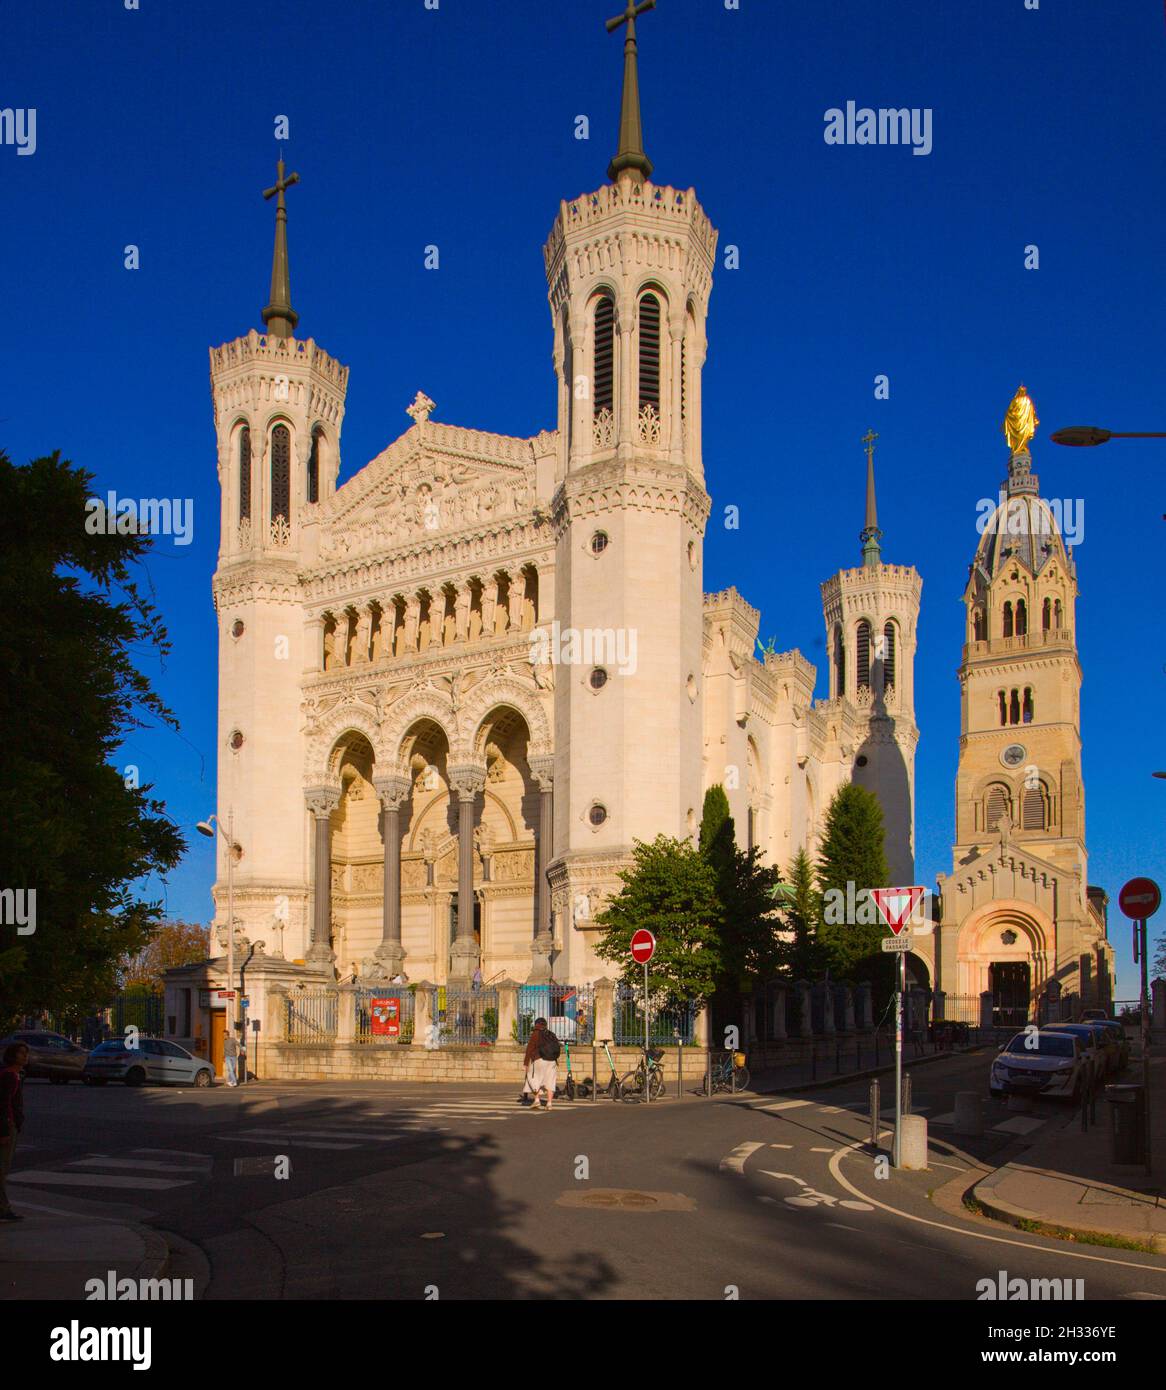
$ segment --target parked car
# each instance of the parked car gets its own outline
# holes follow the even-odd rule
[[[1082,1011],[1079,1021],[1085,1022],[1090,1021],[1109,1021],[1106,1013],[1104,1009],[1096,1008],[1090,1008]]]
[[[1040,1094],[1077,1100],[1088,1078],[1091,1065],[1084,1053],[1081,1039],[1072,1034],[1043,1029],[1016,1033],[993,1060],[988,1088],[993,1096],[1012,1094]]]
[[[59,1033],[31,1030],[18,1030],[0,1040],[0,1048],[18,1042],[28,1046],[30,1055],[25,1074],[28,1078],[46,1078],[54,1084],[65,1084],[74,1078],[80,1081],[89,1051]]]
[[[1081,1041],[1081,1048],[1090,1063],[1095,1086],[1102,1086],[1117,1069],[1117,1045],[1102,1023],[1045,1023],[1049,1033],[1070,1033]]]
[[[196,1057],[175,1043],[161,1039],[139,1038],[136,1048],[130,1048],[123,1038],[102,1043],[90,1054],[84,1070],[84,1079],[88,1084],[102,1085],[111,1080],[121,1081],[128,1086],[142,1085],[147,1082],[187,1084],[203,1087],[213,1084],[214,1072],[207,1060]]]

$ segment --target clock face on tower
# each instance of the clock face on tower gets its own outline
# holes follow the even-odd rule
[[[1014,768],[1024,763],[1026,756],[1025,746],[1016,742],[1005,747],[1000,755],[1000,760],[1003,765],[1009,768]]]

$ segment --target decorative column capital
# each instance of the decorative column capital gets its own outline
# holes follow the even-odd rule
[[[305,789],[305,801],[310,812],[318,819],[325,819],[338,808],[341,792],[340,787],[329,785],[318,785]]]
[[[484,765],[467,764],[448,768],[448,781],[453,790],[457,793],[459,801],[470,801],[485,789],[486,777],[486,769]]]
[[[528,763],[533,778],[542,792],[547,792],[552,789],[554,777],[554,754],[543,754],[528,757]]]
[[[383,809],[388,810],[398,809],[403,801],[407,799],[411,792],[411,784],[408,778],[397,775],[374,776],[373,785]]]

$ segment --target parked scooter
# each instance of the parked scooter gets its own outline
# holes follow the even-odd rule
[[[605,1040],[602,1044],[610,1069],[610,1076],[607,1082],[599,1088],[598,1094],[603,1095],[613,1100],[620,1100],[621,1092],[619,1076],[609,1046],[609,1041]],[[589,1075],[577,1084],[577,1093],[580,1099],[589,1099],[595,1087],[595,1081]]]

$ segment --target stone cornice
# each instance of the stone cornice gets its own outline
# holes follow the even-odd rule
[[[697,478],[685,468],[636,456],[630,459],[613,458],[589,465],[568,475],[555,492],[551,507],[556,539],[572,521],[624,509],[682,513],[694,529],[702,534],[711,508],[711,499]]]

